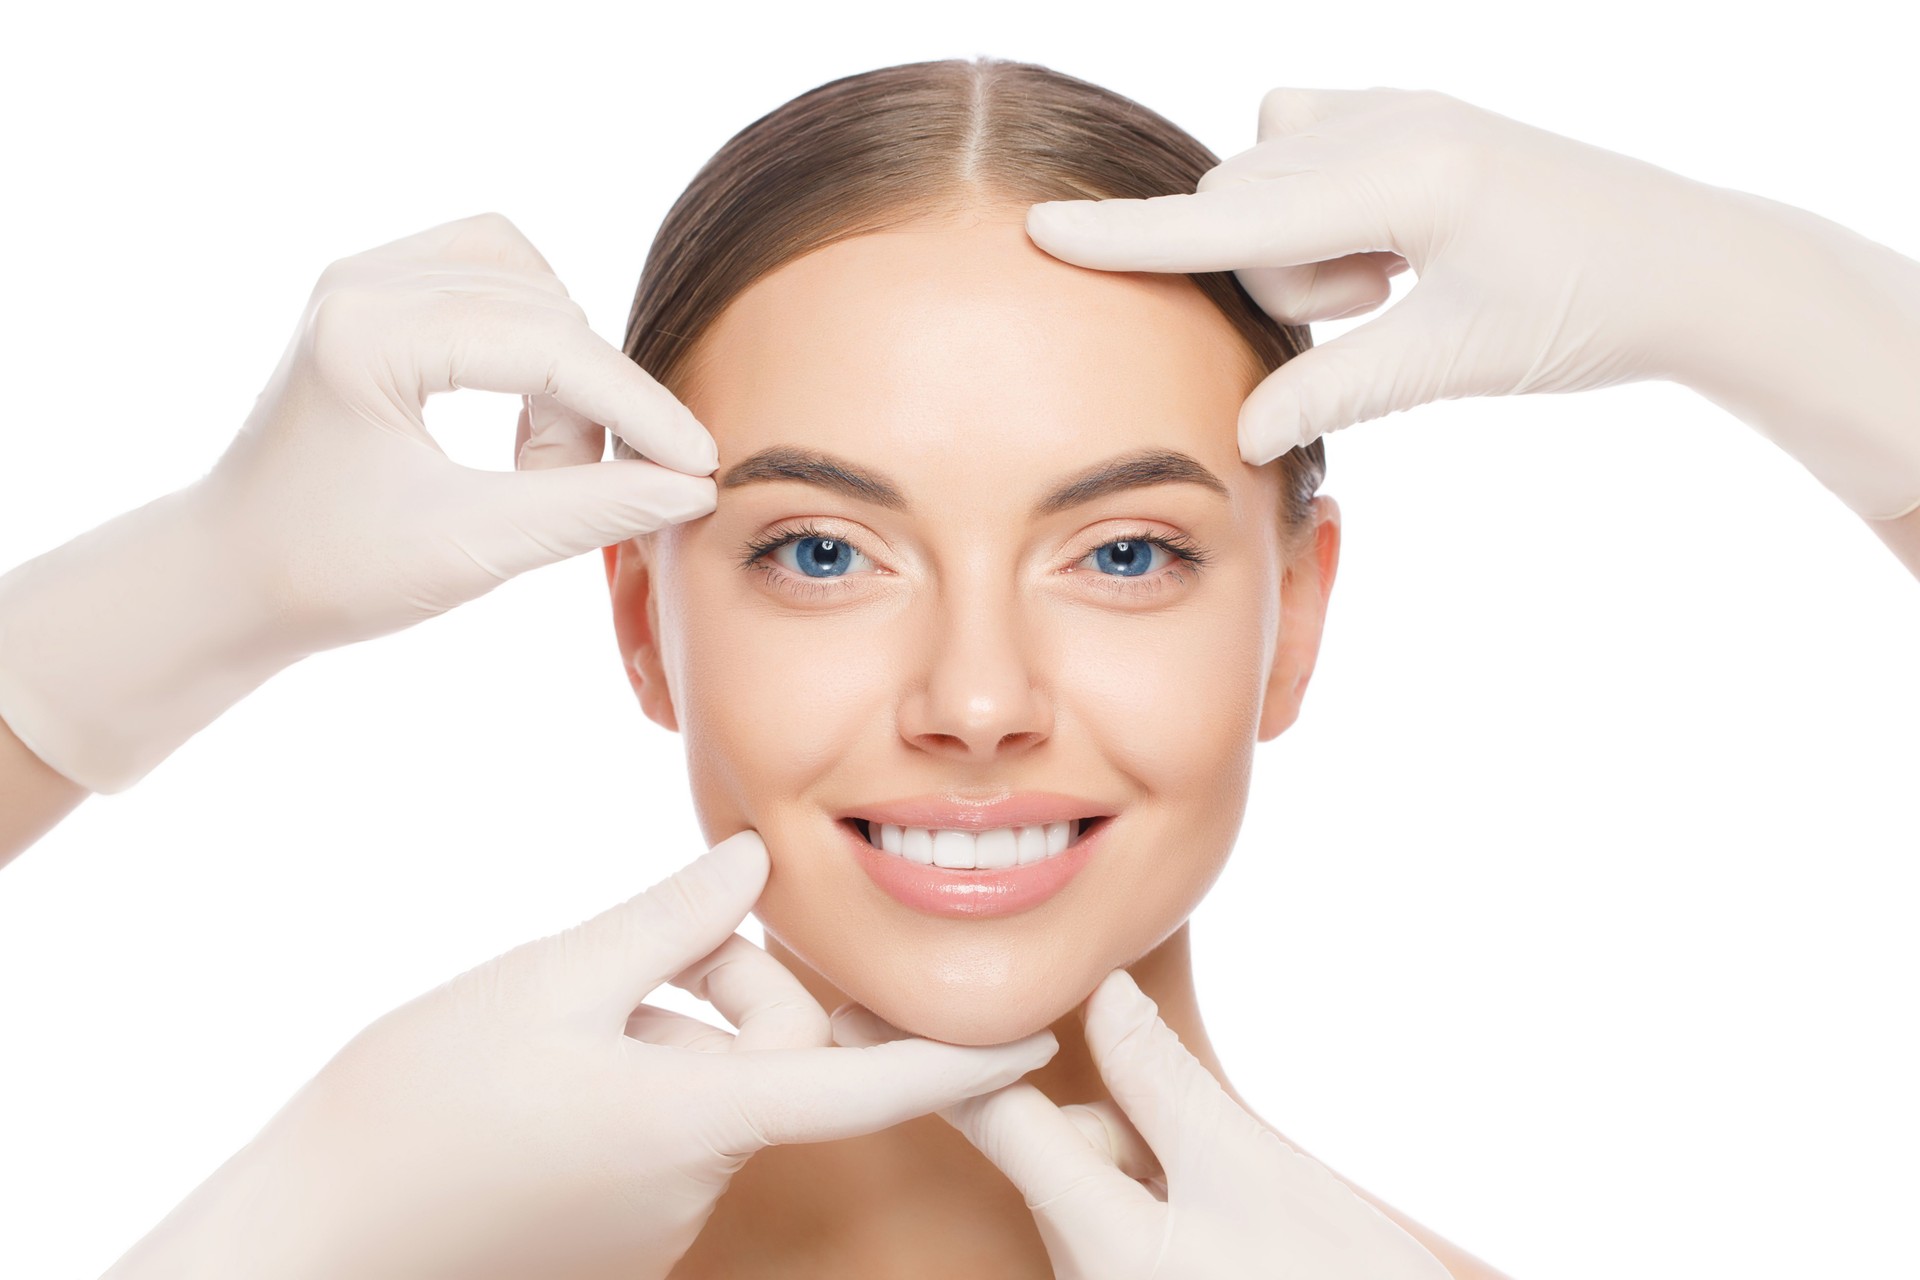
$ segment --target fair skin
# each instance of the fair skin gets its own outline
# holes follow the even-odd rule
[[[854,1000],[906,1031],[958,1043],[995,1044],[1050,1026],[1063,1047],[1031,1080],[1056,1103],[1110,1101],[1086,1048],[1078,1010],[1104,973],[1124,966],[1199,1060],[1233,1093],[1203,1024],[1192,976],[1188,917],[1226,864],[1246,801],[1253,747],[1294,723],[1315,662],[1341,545],[1338,505],[1319,497],[1310,528],[1281,529],[1278,467],[1242,463],[1233,431],[1239,406],[1261,373],[1228,321],[1184,277],[1087,271],[1044,254],[1025,235],[1023,204],[983,208],[829,246],[756,281],[701,338],[679,393],[720,443],[719,502],[713,514],[606,551],[619,646],[644,713],[685,736],[694,800],[708,837],[750,826],[765,837],[774,865],[758,908],[769,950],[829,1009]],[[927,1116],[860,1139],[766,1150],[737,1175],[676,1277],[785,1273],[1052,1275],[1031,1214],[1008,1179],[943,1119]],[[1098,860],[1054,898],[1015,916],[960,920],[922,915],[881,894],[849,854],[835,816],[862,803],[946,790],[1006,788],[1086,796],[1116,812]],[[899,494],[893,505],[790,478],[730,484],[744,459],[781,446],[816,449],[883,477]],[[1179,481],[1114,488],[1091,501],[1035,512],[1042,497],[1105,460],[1152,451],[1184,454],[1221,485]],[[1162,548],[1133,576],[1098,549],[1157,536],[1206,554],[1198,568]],[[1458,1276],[1498,1274],[1395,1213]],[[748,559],[747,544],[803,528],[811,532]]]
[[[1914,347],[1916,264],[1823,221],[1739,195],[1675,187],[1670,181],[1588,150],[1576,150],[1473,111],[1441,94],[1276,90],[1261,105],[1261,138],[1257,157],[1203,174],[1196,194],[1161,197],[1156,202],[1122,201],[1109,207],[1110,224],[1069,234],[1069,226],[1043,218],[1027,226],[1062,260],[1116,271],[1242,270],[1242,278],[1276,317],[1299,324],[1358,313],[1345,307],[1355,299],[1353,264],[1330,255],[1388,243],[1422,276],[1421,286],[1391,311],[1391,324],[1368,326],[1282,372],[1247,408],[1240,445],[1254,463],[1308,435],[1378,416],[1391,405],[1406,409],[1429,399],[1609,385],[1614,373],[1660,376],[1691,386],[1783,445],[1858,511],[1902,509],[1914,491],[1911,408],[1919,399],[1903,353]],[[29,741],[35,741],[48,759],[66,759],[73,777],[91,777],[108,788],[168,749],[206,717],[179,714],[183,688],[196,696],[183,700],[211,715],[214,695],[235,693],[231,647],[262,620],[242,607],[236,625],[188,625],[172,646],[155,645],[155,625],[222,612],[198,606],[268,601],[270,613],[285,614],[285,590],[237,590],[232,564],[214,555],[174,555],[184,570],[173,576],[140,573],[139,556],[101,555],[102,547],[142,549],[157,545],[153,538],[129,536],[132,529],[170,535],[162,540],[208,552],[215,547],[256,546],[255,529],[275,524],[268,513],[295,536],[282,540],[287,564],[332,570],[370,564],[381,570],[405,563],[428,571],[349,576],[335,600],[388,627],[417,620],[423,582],[431,588],[430,604],[444,608],[496,579],[654,526],[653,518],[635,520],[629,484],[603,495],[607,517],[620,516],[617,529],[585,518],[575,479],[606,473],[599,467],[561,466],[549,471],[543,490],[566,489],[569,501],[553,504],[553,520],[526,519],[542,507],[502,503],[479,475],[391,465],[399,457],[418,463],[419,454],[396,455],[373,446],[390,443],[390,435],[340,430],[366,421],[364,414],[267,414],[276,439],[356,441],[332,460],[341,465],[327,472],[297,465],[282,472],[246,470],[247,481],[232,490],[254,500],[238,505],[250,518],[215,523],[229,529],[246,527],[244,536],[202,537],[210,526],[170,518],[184,509],[205,515],[214,507],[184,508],[176,501],[133,521],[106,538],[63,550],[60,573],[40,576],[39,589],[19,590],[10,600],[26,604],[9,623],[24,619],[29,625],[0,626],[9,661],[0,663],[12,684],[4,691]],[[314,310],[316,344],[293,345],[291,352],[325,350],[328,376],[302,386],[352,384],[354,375],[374,374],[374,400],[390,399],[396,357],[411,375],[407,386],[488,385],[463,377],[476,339],[505,360],[501,375],[523,385],[500,387],[555,395],[574,379],[558,375],[555,364],[563,350],[578,356],[598,351],[599,369],[609,373],[609,356],[628,393],[614,398],[637,415],[626,426],[652,420],[654,413],[639,402],[656,401],[636,385],[638,372],[602,343],[584,342],[584,317],[576,314],[556,333],[555,287],[542,259],[522,242],[516,252],[502,218],[465,249],[512,259],[541,279],[519,283],[543,295],[509,314],[459,303],[436,308],[433,313],[447,323],[422,347],[418,313],[404,314],[395,301],[475,296],[471,290],[448,289],[444,271],[417,273],[409,268],[382,277],[391,292],[361,288],[340,293],[324,324]],[[1167,1155],[1175,1186],[1186,1186],[1196,1193],[1169,1203],[1193,1212],[1149,1212],[1137,1187],[1125,1203],[1133,1218],[1152,1218],[1144,1233],[1123,1230],[1119,1215],[1093,1211],[1110,1206],[1108,1169],[1092,1177],[1079,1132],[1062,1122],[1056,1134],[1071,1149],[1065,1162],[1076,1181],[1057,1195],[1035,1196],[1054,1261],[1081,1276],[1112,1275],[1112,1267],[1072,1266],[1100,1253],[1118,1258],[1113,1242],[1129,1241],[1129,1254],[1152,1258],[1151,1242],[1162,1244],[1166,1268],[1196,1272],[1197,1260],[1218,1252],[1195,1244],[1233,1228],[1238,1265],[1214,1269],[1228,1274],[1259,1270],[1249,1260],[1285,1256],[1289,1232],[1275,1228],[1286,1210],[1301,1207],[1260,1178],[1189,1178],[1203,1163],[1210,1171],[1224,1163],[1215,1125],[1200,1123],[1148,1125],[1146,1104],[1133,1109],[1144,1129],[1156,1133],[1155,1149]],[[1020,652],[1022,670],[1071,674],[1046,688],[1041,729],[1013,730],[992,741],[995,753],[1010,738],[1044,764],[1063,754],[1045,749],[1074,737],[1093,744],[1091,763],[1116,767],[1105,781],[1118,783],[1124,774],[1130,847],[1153,840],[1169,825],[1167,797],[1179,795],[1181,767],[1193,767],[1181,720],[1192,708],[1165,692],[1184,672],[1164,661],[1170,646],[1136,646],[1095,654],[1097,662],[1073,666],[1074,653],[1064,644],[1038,643]],[[775,784],[761,789],[735,787],[735,813],[780,804],[783,783],[799,782],[786,796],[832,802],[825,782],[880,758],[871,753],[875,739],[845,736],[859,708],[874,709],[871,684],[898,658],[897,647],[917,636],[912,628],[877,629],[846,646],[816,646],[823,628],[813,627],[804,644],[772,654],[772,673],[792,673],[780,694],[811,703],[817,715],[799,729],[821,741],[841,740],[837,758],[745,760],[743,770],[728,774],[711,766],[724,757],[705,754],[695,783],[706,819],[729,806],[725,788],[741,778]],[[807,931],[822,918],[807,896],[824,897],[840,923],[857,922],[861,903],[855,894],[829,892],[837,887],[829,876],[795,874],[819,868],[790,860],[785,871],[789,889],[789,919],[767,924],[775,956],[760,956],[769,968],[794,981],[779,964],[822,966],[817,994],[900,1001],[900,968],[832,967],[841,938]],[[943,966],[930,976],[940,983],[932,1020],[946,1024],[943,1034],[991,1038],[996,1024],[1043,1008],[1062,971],[1046,961],[1025,968],[1006,962],[999,970],[977,966],[969,972],[961,964],[992,957],[977,950],[970,956],[946,945],[937,953]],[[0,728],[0,862],[71,809],[83,794],[54,776]],[[1207,880],[1208,831],[1179,827],[1161,865],[1103,857],[1102,866],[1138,874],[1145,891],[1122,905],[1140,911],[1140,903],[1153,904],[1124,928],[1074,936],[1078,947],[1094,954],[1117,947],[1128,935],[1158,936],[1162,903],[1176,903],[1186,882]],[[1110,673],[1109,699],[1133,697],[1142,705],[1173,712],[1171,748],[1142,770],[1136,764],[1145,754],[1098,717],[1098,684],[1087,673]],[[944,591],[955,575],[940,554],[945,528],[917,546],[910,527],[897,541],[876,533],[878,544],[903,556],[878,571],[896,579],[879,587],[909,594],[928,583],[941,587],[940,599],[976,603],[963,589]],[[657,1119],[720,1114],[741,1122],[749,1113],[743,1098],[702,1078],[698,1088],[643,1088]],[[1286,599],[1293,585],[1306,582],[1308,560],[1322,571],[1316,588],[1324,605],[1337,556],[1321,564],[1322,538],[1338,535],[1337,512],[1328,503],[1305,520],[1311,551],[1282,555],[1278,612],[1284,618],[1292,605]],[[737,656],[756,657],[746,632],[708,632],[687,661],[663,662],[656,685],[677,698],[689,688],[689,673],[730,665]],[[1169,1015],[1197,1047],[1205,1046],[1199,1015],[1176,1007],[1162,977],[1149,972],[1149,960],[1165,956],[1184,965],[1184,954],[1168,951],[1186,940],[1184,922],[1125,966],[1139,971]],[[927,680],[920,705],[881,720],[880,740],[917,720],[926,743],[953,742],[968,747],[967,736],[930,728],[948,691],[942,681]],[[533,450],[551,462],[597,456],[600,436],[579,430],[589,419],[618,427],[624,410],[617,404],[581,404],[582,420],[562,431],[560,443],[582,446]],[[411,1095],[401,1073],[376,1072],[388,1100],[418,1100],[429,1090],[437,1103],[440,1081],[461,1077],[464,1067],[498,1068],[494,1054],[446,1055],[455,1068],[428,1072],[428,1088]],[[1909,568],[1920,574],[1920,511],[1868,524]],[[995,628],[952,626],[941,616],[929,646],[995,653],[1005,637]],[[225,1224],[235,1216],[254,1219],[261,1193],[250,1174],[202,1239],[215,1241],[221,1253],[234,1235]],[[509,1143],[528,1129],[514,1118],[525,1113],[486,1104],[469,1107],[463,1130],[496,1126]],[[803,1186],[782,1202],[768,1198],[767,1212],[789,1211],[784,1228],[779,1220],[755,1219],[746,1231],[769,1231],[775,1239],[802,1239],[793,1229]],[[478,524],[466,526],[437,505],[416,499],[449,484],[473,491],[471,504],[454,504]],[[550,1088],[510,1088],[502,1096],[563,1098],[580,1107],[580,1091],[556,1071],[544,1083]],[[795,988],[774,1005],[793,1021],[818,1027],[824,1012]],[[676,1200],[670,1195],[636,1196],[631,1177],[610,1189],[616,1208],[650,1210]],[[670,555],[677,540],[659,539],[663,552],[646,570],[666,599],[676,578]],[[372,503],[364,513],[332,500],[367,483],[369,494],[407,493],[409,501]],[[98,608],[138,598],[145,607],[125,611],[148,625],[100,626]],[[702,1220],[719,1191],[710,1176],[695,1186],[696,1195],[673,1206]],[[510,534],[508,558],[473,553],[462,534]],[[820,1112],[820,1092],[793,1086],[795,1075],[782,1071],[783,1100]],[[1007,975],[991,1003],[967,1002],[969,981]],[[329,529],[326,522],[302,520],[289,500],[315,497],[330,499],[304,508],[347,519]],[[659,637],[662,653],[678,628],[671,610],[664,628],[659,617],[642,610],[643,627]],[[813,1252],[840,1259],[913,1255],[870,1248],[865,1255],[832,1242]],[[1228,683],[1244,675],[1234,643],[1245,636],[1229,628],[1223,676]],[[1040,590],[1070,590],[1088,577],[1072,578],[1064,564],[1053,565]],[[147,752],[113,741],[120,729],[145,722]],[[736,1148],[715,1141],[713,1128],[694,1124],[704,1155],[723,1155]],[[910,1180],[867,1179],[862,1189],[877,1190],[888,1204]],[[1219,1071],[1209,1048],[1204,1063],[1184,1055],[1184,1080]],[[352,543],[378,552],[370,557],[342,556],[329,532],[350,534]],[[1296,1215],[1293,1243],[1333,1220]],[[737,1005],[721,1004],[745,1041],[754,1022]],[[993,698],[966,703],[968,715],[991,721],[998,703]],[[1110,1051],[1102,1052],[1106,1078],[1116,1092],[1126,1092]],[[924,519],[926,507],[899,502],[888,508],[895,516]],[[1238,564],[1245,547],[1228,536],[1221,565]],[[995,1095],[998,1100],[1040,1098],[1032,1087],[1016,1086]],[[926,1218],[930,1230],[956,1221],[951,1204]],[[1063,1201],[1108,1201],[1071,1216],[1058,1212]],[[60,697],[40,697],[43,677],[65,671],[66,685],[45,682]],[[206,1249],[188,1249],[189,1269],[204,1274]],[[236,1259],[235,1274],[262,1274],[262,1261]],[[1006,547],[988,546],[983,562],[965,552],[968,569],[994,560]],[[340,1240],[372,1237],[340,1223],[329,1233]],[[939,1249],[944,1268],[970,1261],[950,1247]],[[920,475],[910,484],[896,476],[898,490],[924,499]],[[1231,1196],[1228,1182],[1258,1186],[1261,1195]],[[343,644],[350,633],[321,626],[314,633]],[[1062,1119],[1042,1104],[1017,1117]],[[1019,622],[1051,619],[1043,609],[1019,610]],[[673,1167],[651,1141],[644,1146],[648,1161],[663,1160],[663,1167]],[[1619,186],[1599,191],[1587,181],[1607,174]],[[104,677],[134,669],[138,677],[116,686]],[[843,699],[819,698],[819,682],[826,679]],[[748,909],[744,899],[725,916],[730,928]],[[662,1269],[679,1248],[650,1251]],[[422,1107],[400,1104],[391,1114],[416,1118]],[[712,509],[711,481],[693,515]],[[264,587],[275,582],[271,572],[256,581],[249,571],[236,576]],[[1033,335],[1036,345],[1059,344],[1058,332]],[[1360,280],[1375,302],[1381,297],[1378,280]],[[689,474],[704,475],[712,467],[705,453]],[[987,1152],[996,1145],[970,1127],[974,1142]],[[145,664],[124,661],[162,649],[157,660]],[[259,436],[252,417],[237,444]],[[1097,1049],[1113,1040],[1090,1031],[1088,1039]],[[410,1179],[416,1189],[432,1189],[440,1180]],[[1128,376],[1152,373],[1148,364],[1129,365]],[[377,625],[353,631],[364,639],[382,633]],[[418,421],[390,420],[385,425],[404,431]],[[1272,449],[1250,449],[1263,430]],[[475,1082],[500,1084],[483,1068]],[[916,562],[913,554],[931,545],[935,553]],[[1156,734],[1167,726],[1135,717]],[[539,1034],[518,1037],[523,1043],[545,1044]],[[567,1156],[582,1155],[576,1143],[563,1143]],[[859,1270],[903,1270],[883,1262]],[[1179,1150],[1203,1153],[1183,1165]],[[596,1124],[590,1136],[605,1142],[607,1132]],[[536,330],[528,318],[546,316],[545,328]],[[1554,259],[1563,269],[1557,273],[1539,267]],[[1216,1105],[1203,1114],[1216,1119],[1226,1113]],[[932,1253],[920,1239],[910,1242],[921,1254]],[[843,370],[857,378],[870,374],[862,367]],[[991,1240],[997,1228],[989,1221],[981,1233]],[[212,692],[178,677],[198,677]],[[935,479],[945,498],[948,474]],[[1640,224],[1639,238],[1619,234]],[[703,734],[702,742],[725,738],[723,733]],[[1207,1209],[1230,1206],[1232,1218]],[[290,1144],[294,1152],[306,1151],[309,1141]],[[239,450],[242,459],[260,456],[249,448]],[[656,457],[645,441],[628,441]],[[1152,598],[1154,605],[1178,603],[1177,599]],[[751,889],[758,895],[763,861]],[[1131,1249],[1134,1240],[1149,1242],[1149,1249]],[[111,638],[128,636],[116,653]],[[1020,562],[1020,571],[1049,567]],[[1221,575],[1209,570],[1205,583],[1213,584]],[[1377,1264],[1352,1269],[1376,1274]],[[1034,602],[1055,603],[1052,597],[1032,596]],[[526,1160],[512,1160],[514,1168],[527,1170]],[[669,931],[648,926],[645,936]],[[364,409],[367,397],[348,401]],[[1277,650],[1263,654],[1263,661],[1277,658]],[[1063,958],[1077,963],[1079,949]]]
[[[0,721],[0,867],[4,867],[16,854],[31,845],[77,807],[91,793],[49,767],[20,741],[4,721]]]

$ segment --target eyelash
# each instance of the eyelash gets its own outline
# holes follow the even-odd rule
[[[764,558],[787,543],[813,537],[854,544],[831,532],[806,524],[778,527],[744,545],[741,567],[762,573],[788,593],[816,598],[836,593],[843,588],[824,585],[835,579],[803,579],[798,585],[791,581],[795,576]],[[1090,549],[1088,554],[1121,541],[1142,543],[1162,547],[1177,559],[1163,571],[1144,577],[1125,578],[1094,572],[1092,576],[1114,584],[1109,589],[1127,593],[1156,592],[1165,588],[1168,577],[1180,582],[1182,568],[1190,568],[1195,574],[1213,558],[1211,554],[1183,534],[1166,535],[1141,532],[1108,539]]]

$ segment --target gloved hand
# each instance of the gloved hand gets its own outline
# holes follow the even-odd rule
[[[716,445],[689,411],[621,352],[594,334],[543,258],[505,218],[489,214],[447,224],[337,262],[323,273],[291,342],[241,431],[206,477],[119,517],[0,577],[0,716],[32,751],[61,774],[96,792],[122,791],[273,673],[316,651],[393,632],[476,597],[518,573],[713,510]],[[425,398],[460,386],[522,394],[520,473],[471,469],[452,462],[423,427]],[[600,460],[604,434],[600,423],[652,460]]]
[[[1115,970],[1097,987],[1081,1009],[1089,1051],[1119,1111],[1106,1104],[1057,1106],[1032,1084],[1016,1083],[940,1110],[1026,1196],[1058,1280],[1236,1280],[1253,1275],[1282,1275],[1324,1280],[1450,1280],[1451,1273],[1409,1234],[1315,1160],[1298,1151],[1240,1107],[1178,1039],[1125,970]],[[843,1005],[833,1017],[835,1043],[851,1046],[881,1046],[904,1034],[860,1005]]]
[[[630,1280],[665,1276],[693,1242],[734,1172],[768,1144],[825,1141],[877,1131],[1011,1081],[1048,1061],[1059,1046],[1048,1030],[1002,1046],[966,1047],[913,1038],[869,1049],[832,1047],[828,1015],[786,968],[734,930],[759,897],[769,870],[764,842],[751,830],[734,835],[644,894],[564,932],[517,948],[384,1015],[354,1039],[246,1146],[108,1273],[109,1280],[185,1275],[201,1280],[272,1276],[280,1280],[477,1280],[608,1273]],[[641,1001],[664,980],[711,1001],[738,1029],[737,1035]]]
[[[1646,378],[1680,381],[1734,413],[1790,454],[1860,516],[1887,521],[1920,507],[1920,360],[1920,264],[1805,210],[1715,186],[1509,119],[1435,91],[1276,89],[1261,101],[1257,144],[1206,172],[1193,195],[1038,203],[1026,224],[1036,245],[1073,265],[1110,270],[1176,272],[1232,270],[1255,301],[1279,322],[1299,324],[1360,314],[1389,299],[1393,272],[1410,262],[1418,282],[1381,315],[1275,369],[1246,401],[1239,421],[1242,458],[1255,466],[1348,425],[1444,398],[1587,390]]]

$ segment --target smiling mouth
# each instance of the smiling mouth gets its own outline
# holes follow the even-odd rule
[[[1111,819],[1107,815],[1054,822],[976,830],[916,828],[874,823],[861,817],[842,819],[871,847],[906,861],[951,870],[997,870],[1020,867],[1056,859]]]

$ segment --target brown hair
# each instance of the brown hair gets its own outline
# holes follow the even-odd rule
[[[705,164],[666,215],[649,250],[630,315],[623,350],[660,383],[674,390],[698,339],[730,302],[764,274],[834,242],[985,204],[1190,193],[1219,158],[1186,131],[1122,95],[1038,64],[983,57],[909,63],[851,75],[823,84],[781,105],[738,132]],[[1280,325],[1259,308],[1229,271],[1188,276],[1244,338],[1260,377],[1312,345],[1308,327]],[[1310,504],[1326,473],[1323,442],[1281,456],[1283,518],[1296,538],[1311,528]],[[638,456],[616,441],[616,456]]]

